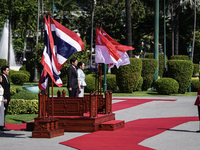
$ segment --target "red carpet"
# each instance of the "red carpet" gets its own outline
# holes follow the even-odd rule
[[[139,143],[146,139],[161,133],[169,129],[181,124],[185,123],[189,121],[198,121],[198,117],[193,118],[191,117],[176,117],[172,118],[161,118],[145,119],[141,119],[133,121],[126,123],[124,128],[114,131],[100,131],[85,135],[66,141],[59,143],[65,145],[82,150],[103,150],[101,149],[112,150],[150,150],[151,148],[144,147],[137,144]]]
[[[114,131],[102,131],[96,132],[72,139],[67,141],[61,142],[59,143],[61,144],[76,148],[76,149],[87,150],[96,150],[100,149],[119,150],[123,149],[124,150],[145,150],[152,149],[137,144],[150,137],[154,136],[163,132],[178,125],[186,122],[191,121],[191,117],[181,117],[179,118],[171,118],[145,119],[141,119],[133,121],[126,123],[124,128]],[[112,109],[113,107],[113,112],[119,110],[128,108],[136,106],[145,103],[153,101],[175,101],[175,99],[140,99],[120,98],[113,98],[113,100],[125,100],[125,101],[114,103]],[[197,116],[196,118],[192,118],[195,120],[198,120]]]
[[[123,109],[129,108],[135,106],[145,103],[153,101],[176,101],[176,99],[135,99],[131,98],[133,99],[129,98],[113,98],[113,100],[125,100],[125,101],[114,103],[112,106],[112,110],[113,112],[116,111]]]
[[[5,123],[6,128],[10,129],[11,130],[26,130],[26,123],[21,124],[17,125],[8,123]]]
[[[144,119],[140,119],[128,122],[125,125],[125,127],[115,131],[100,131],[84,135],[67,141],[61,142],[59,143],[61,144],[76,148],[76,149],[87,150],[100,150],[104,149],[109,150],[145,150],[149,150],[152,148],[145,147],[137,144],[139,143],[146,139],[161,133],[167,130],[184,123],[191,121],[198,121],[198,117],[172,117],[170,118],[158,118]],[[128,108],[136,106],[145,103],[153,101],[175,101],[175,99],[141,99],[119,98],[113,98],[113,100],[124,100],[124,101],[116,103],[113,104],[113,112],[119,110]],[[15,125],[6,123],[6,127],[9,129],[16,130],[24,130],[26,127],[26,123],[18,125]]]

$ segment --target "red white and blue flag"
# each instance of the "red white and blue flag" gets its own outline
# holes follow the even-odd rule
[[[74,53],[80,51],[84,49],[84,45],[82,40],[81,39],[77,34],[66,28],[51,18],[51,25],[50,22],[50,18],[48,19],[48,23],[46,18],[45,16],[45,44],[43,54],[41,61],[41,63],[44,67],[43,71],[42,72],[39,83],[39,89],[41,90],[45,90],[47,86],[48,80],[48,76],[50,76],[53,82],[59,87],[63,85],[62,81],[59,76],[60,74],[61,66],[64,65],[68,58]],[[80,44],[75,46],[72,44],[76,43]]]
[[[115,64],[118,69],[120,65],[121,66],[125,65],[130,64],[130,60],[128,54],[125,52],[128,50],[134,50],[134,48],[130,46],[122,45],[116,41],[111,37],[101,28],[101,32],[103,36],[111,42],[115,47],[120,56],[119,61],[118,59],[117,63],[113,63],[109,64],[109,68],[113,68]]]
[[[84,44],[82,40],[77,34],[70,30],[65,27],[52,18],[51,19],[51,29],[54,41],[54,47],[57,54],[57,58],[58,62],[60,65],[64,65],[67,60],[72,54],[80,51],[84,49]]]
[[[96,26],[96,37],[95,54],[95,63],[97,63],[112,64],[110,63],[116,64],[120,57],[120,56],[115,47],[109,40],[107,40],[97,28]]]

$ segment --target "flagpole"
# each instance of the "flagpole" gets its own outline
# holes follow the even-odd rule
[[[105,92],[107,89],[107,76],[106,78],[107,70],[107,64],[104,64],[104,84],[103,91]],[[102,26],[101,24],[100,31],[101,31]]]
[[[53,91],[53,80],[51,78],[52,83],[51,81],[52,87],[52,107],[51,105],[52,113],[52,118],[54,118],[54,104]],[[53,12],[52,17],[53,19],[54,11],[54,0],[53,3],[53,11],[52,14]],[[51,19],[50,21],[50,28],[51,26]],[[49,14],[50,16],[52,15],[50,14]],[[49,17],[48,19],[50,19]]]
[[[54,104],[53,91],[53,79],[52,82],[52,107],[51,105],[52,113],[52,119],[54,116]]]
[[[91,18],[91,33],[90,46],[90,53],[91,51],[90,56],[90,70],[92,73],[92,54],[93,40],[93,27],[94,13],[94,0],[92,0],[92,5]]]

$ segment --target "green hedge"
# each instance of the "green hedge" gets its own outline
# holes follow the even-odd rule
[[[107,90],[117,91],[115,90],[117,90],[117,86],[116,75],[114,74],[108,74],[106,75],[107,83]],[[102,77],[102,86],[104,83],[104,74]]]
[[[157,94],[166,95],[174,94],[178,93],[179,85],[177,81],[171,78],[161,78],[155,81],[155,85],[156,91],[159,93]]]
[[[194,68],[193,75],[194,76],[197,74],[199,74],[199,64],[194,64]]]
[[[182,94],[184,94],[187,90],[189,86],[190,82],[191,84],[191,79],[193,74],[193,70],[194,66],[193,67],[193,62],[188,60],[169,60],[168,63],[168,76],[171,78],[175,79],[179,84],[179,90],[178,92]]]
[[[37,93],[33,93],[23,89],[17,88],[16,89],[16,94],[15,92],[12,96],[11,94],[11,99],[23,99],[27,100],[38,99],[38,94]]]
[[[140,78],[136,88],[136,91],[141,91],[142,89],[143,81],[143,77],[141,75]]]
[[[189,60],[189,56],[187,55],[173,55],[169,58],[172,60]]]
[[[159,53],[159,76],[162,77],[163,76],[164,62],[164,54]],[[154,59],[154,53],[147,53],[145,57],[146,58],[150,58]],[[166,66],[167,64],[168,58],[166,55]]]
[[[16,99],[11,99],[11,101],[8,108],[8,114],[13,114],[11,115],[16,114],[34,114],[38,113],[38,100],[32,100]]]
[[[12,82],[15,84],[19,85],[23,85],[24,83],[29,81],[28,75],[20,71],[18,72],[17,72],[11,75]]]
[[[10,95],[12,96],[16,94],[17,92],[16,88],[12,87],[10,87]]]
[[[193,92],[197,92],[198,90],[199,85],[200,86],[199,78],[192,78],[191,83],[191,91]]]
[[[116,76],[117,84],[119,88],[120,92],[128,93],[132,93],[136,88],[140,78],[141,74],[142,67],[142,63],[141,59],[134,58],[130,58],[130,64],[128,65],[122,66],[121,65],[117,71]]]
[[[16,73],[23,73],[28,77],[26,77],[29,82],[30,76],[31,76],[29,72],[24,70],[21,70]]]
[[[140,60],[142,60],[142,74],[141,74],[143,78],[143,82],[142,89],[143,91],[147,91],[148,89],[149,88],[150,88],[153,82],[155,73],[156,73],[158,62],[156,59],[144,58]]]
[[[95,90],[95,74],[89,74],[85,76],[85,81],[87,85],[86,87],[85,85],[84,92],[86,93],[90,93],[92,90],[93,94]]]

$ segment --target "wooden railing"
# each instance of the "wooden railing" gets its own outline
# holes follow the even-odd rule
[[[104,98],[103,95],[98,95],[95,91],[94,95],[92,92],[88,95],[84,95],[84,97],[65,97],[65,92],[63,89],[62,94],[59,90],[57,93],[57,97],[53,97],[53,108],[52,105],[52,97],[49,97],[47,93],[46,93],[42,95],[42,93],[39,93],[39,111],[38,116],[43,118],[51,116],[53,112],[53,116],[84,116],[84,113],[90,113],[90,117],[96,117],[98,113],[99,114],[107,114],[112,113],[112,94],[111,90],[108,94],[107,90],[104,94],[106,95],[105,96]]]

